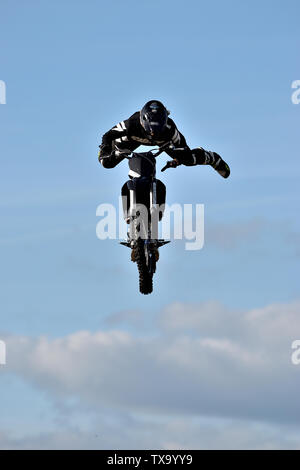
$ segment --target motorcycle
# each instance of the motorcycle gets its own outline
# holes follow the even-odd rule
[[[119,243],[132,249],[131,260],[137,264],[139,276],[139,292],[145,295],[152,293],[153,289],[153,276],[156,271],[156,266],[158,259],[158,249],[170,242],[170,240],[158,239],[158,226],[163,216],[164,207],[166,198],[166,187],[160,180],[156,178],[156,158],[168,148],[175,152],[180,152],[186,149],[174,149],[172,144],[168,142],[155,151],[142,152],[138,153],[125,150],[119,153],[120,157],[124,157],[128,159],[129,169],[128,175],[130,179],[123,185],[121,193],[122,197],[124,217],[129,226],[129,230],[127,236],[127,240]],[[176,167],[180,164],[175,159],[167,162],[161,170],[163,172],[167,169]]]

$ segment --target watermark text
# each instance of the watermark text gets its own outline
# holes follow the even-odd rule
[[[117,209],[113,204],[103,203],[98,206],[95,215],[101,218],[96,227],[96,235],[100,240],[111,239],[123,239],[127,237],[127,229],[132,239],[135,235],[129,231],[134,227],[138,227],[139,232],[138,236],[143,239],[148,239],[150,230],[150,239],[157,239],[161,237],[165,239],[186,240],[185,249],[189,251],[199,250],[203,248],[204,244],[204,204],[174,204],[170,205],[166,204],[159,205],[157,204],[150,210],[142,204],[135,204],[134,209],[130,209],[128,213],[123,209],[127,207],[127,198],[123,196],[119,198],[119,206]],[[128,219],[129,224],[124,224],[124,219]]]
[[[0,340],[0,366],[6,364],[6,345],[4,341]]]
[[[300,102],[300,80],[296,80],[292,82],[292,89],[296,89],[295,90],[292,94],[291,99],[293,104],[298,105]]]
[[[292,354],[291,356],[291,360],[294,365],[300,365],[300,340],[294,340],[291,346],[292,349],[295,350]]]
[[[0,80],[0,104],[6,104],[6,85],[4,81],[2,80]]]

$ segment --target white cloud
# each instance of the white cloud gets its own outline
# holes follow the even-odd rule
[[[255,421],[276,428],[290,425],[289,433],[297,423],[300,413],[299,393],[300,383],[300,369],[291,363],[292,341],[300,338],[300,303],[276,304],[246,312],[230,310],[215,301],[196,305],[178,303],[170,305],[160,313],[156,334],[142,336],[118,330],[96,332],[82,331],[57,339],[10,336],[5,338],[7,346],[7,371],[12,372],[47,392],[54,400],[66,400],[73,396],[79,402],[79,406],[98,412],[105,407],[139,416],[150,414],[157,418],[168,415],[173,423],[175,416],[182,416],[182,422],[189,423],[194,416],[230,420],[241,423],[246,435],[248,427],[255,437]],[[177,433],[165,436],[169,443],[179,442]],[[263,446],[278,445],[278,435],[275,440],[262,440]],[[235,424],[232,429],[232,440],[238,444],[234,434],[240,435]],[[230,442],[220,438],[219,442],[230,448]],[[192,446],[193,439],[180,445]],[[246,436],[239,445],[248,445]],[[212,447],[206,438],[205,447]],[[127,435],[124,442],[131,442]]]
[[[160,449],[164,450],[179,449],[300,449],[300,429],[281,426],[273,427],[261,423],[236,420],[224,420],[220,422],[215,419],[194,418],[178,416],[162,416],[158,419],[152,416],[145,416],[138,418],[134,416],[108,420],[103,414],[95,412],[96,416],[92,425],[89,429],[82,429],[67,422],[59,426],[56,431],[45,431],[45,426],[40,434],[30,434],[23,437],[14,437],[10,432],[0,432],[0,449]]]

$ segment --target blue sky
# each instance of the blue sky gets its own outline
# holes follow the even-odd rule
[[[179,304],[184,317],[194,304],[200,318],[207,302],[216,302],[229,311],[247,315],[256,309],[290,310],[299,297],[299,121],[300,105],[291,104],[292,82],[300,78],[299,53],[299,2],[295,1],[168,1],[52,1],[3,1],[0,7],[0,80],[6,81],[7,103],[0,106],[1,215],[0,250],[1,313],[0,338],[11,338],[13,351],[8,349],[8,363],[0,372],[5,411],[0,420],[0,447],[87,446],[87,429],[95,429],[90,420],[92,401],[79,391],[85,385],[92,388],[86,376],[62,392],[54,386],[46,363],[37,368],[28,361],[18,368],[17,352],[24,338],[36,345],[42,336],[51,341],[77,334],[81,331],[128,334],[134,343],[156,335],[168,343],[171,325],[164,331],[158,321],[170,309]],[[117,204],[121,186],[127,178],[126,161],[113,170],[105,170],[98,164],[97,153],[102,134],[119,121],[129,116],[151,98],[162,99],[191,147],[201,146],[219,152],[229,164],[232,172],[229,180],[224,180],[210,167],[181,168],[161,174],[167,189],[167,202],[205,204],[205,246],[200,252],[188,252],[176,241],[162,249],[153,295],[145,297],[138,294],[136,266],[129,262],[129,251],[114,241],[99,241],[96,237],[96,207],[102,202]],[[157,409],[155,420],[164,420],[170,439],[153,442],[154,447],[181,443],[174,429],[167,426],[166,409],[160,401],[137,408],[128,400],[121,406],[104,398],[98,419],[105,423],[108,438],[94,446],[134,446],[135,428],[145,430],[145,435],[138,445],[147,447],[147,425],[155,433],[155,425],[148,423],[153,409]],[[260,424],[243,421],[233,411],[232,422],[223,424],[217,411],[208,413],[209,425],[204,419],[204,411],[200,410],[197,430],[205,448],[214,444],[204,437],[206,426],[219,430],[221,447],[261,447],[264,433],[258,426],[269,426],[270,441],[275,446],[295,446],[293,438],[284,443],[274,407],[273,425],[269,417],[261,416]],[[235,324],[227,331],[228,319],[221,308],[214,307],[220,335],[234,341]],[[132,437],[123,433],[123,418],[134,420]],[[60,414],[68,416],[64,435],[58,434]],[[291,338],[287,335],[286,350],[289,355],[290,341],[300,336],[299,321]],[[232,429],[232,442],[223,439],[222,426]],[[80,412],[75,412],[69,402],[75,396],[80,403]],[[281,328],[288,330],[290,317],[283,314]],[[299,376],[292,370],[291,384],[299,384]],[[270,330],[270,347],[267,352],[271,357],[277,340],[272,343]],[[25,404],[28,412],[22,415],[16,411]],[[238,443],[241,427],[246,440]],[[210,324],[204,328],[208,337],[212,332]],[[167,159],[161,155],[158,170]],[[187,446],[197,446],[192,437]],[[180,421],[180,429],[188,424]]]

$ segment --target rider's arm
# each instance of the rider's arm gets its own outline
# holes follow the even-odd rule
[[[102,144],[106,146],[111,146],[113,141],[120,139],[123,137],[127,136],[128,132],[128,120],[127,120],[119,122],[116,126],[115,126],[103,135],[102,140]]]
[[[191,150],[188,146],[185,138],[180,132],[172,119],[168,118],[168,125],[170,126],[171,138],[171,142],[173,143],[174,149],[166,149],[165,152],[174,159],[175,159],[180,163],[187,166],[193,166],[196,162]],[[175,149],[185,149],[180,151]]]
[[[128,134],[129,123],[129,119],[120,122],[115,126],[103,135],[98,156],[99,161],[104,167],[109,168],[113,168],[117,164],[124,158],[116,158],[116,155],[112,156],[113,150],[113,141],[117,144],[124,140],[128,140],[127,136]],[[111,158],[107,158],[104,162],[103,157],[107,157],[111,154]]]

